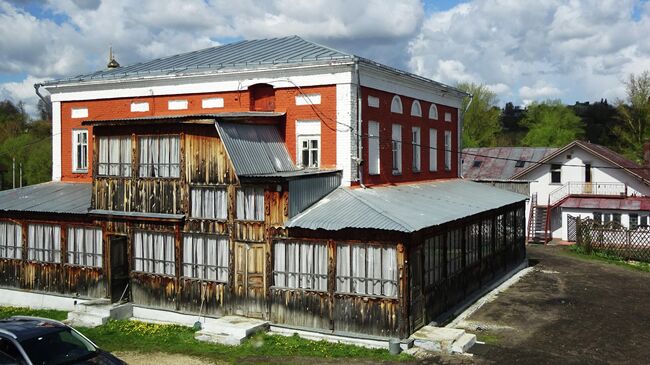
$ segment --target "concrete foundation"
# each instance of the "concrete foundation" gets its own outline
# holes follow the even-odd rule
[[[133,307],[131,303],[111,304],[109,300],[105,299],[97,299],[78,304],[73,311],[69,312],[66,322],[72,326],[91,327],[96,327],[104,324],[110,320],[122,320],[131,318],[133,315]]]
[[[8,289],[2,288],[0,291],[0,306],[27,307],[33,309],[46,309],[72,311],[75,309],[76,305],[88,301],[87,299],[82,299],[66,296],[62,296],[54,294],[46,294],[21,290]]]

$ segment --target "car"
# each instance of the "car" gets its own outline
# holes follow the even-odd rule
[[[99,348],[85,336],[73,328],[61,322],[45,318],[21,316],[16,316],[0,320],[0,365],[49,365],[82,364],[123,365],[127,364],[113,355]]]

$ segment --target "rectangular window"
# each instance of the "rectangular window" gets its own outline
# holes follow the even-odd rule
[[[367,244],[353,244],[337,243],[337,259],[336,292],[345,293],[393,297],[397,297],[397,269],[396,248],[392,246],[374,246]]]
[[[648,216],[646,215],[644,215],[640,217],[640,226],[643,227],[648,227]]]
[[[132,112],[145,112],[149,111],[149,103],[147,102],[132,102],[130,106],[131,113]]]
[[[8,222],[0,222],[0,258],[7,259],[22,259],[22,228],[20,225]]]
[[[188,100],[169,100],[168,103],[168,110],[184,110],[188,109]]]
[[[612,217],[613,222],[620,224],[621,224],[621,214],[619,213],[614,213],[613,212]]]
[[[226,220],[228,217],[227,213],[228,199],[227,191],[225,188],[209,187],[191,187],[190,191],[191,209],[191,218]]]
[[[445,151],[445,168],[446,172],[451,170],[452,156],[452,140],[451,131],[445,131],[445,135],[444,133],[445,139],[445,147],[444,145]]]
[[[73,154],[72,158],[73,164],[73,172],[80,172],[84,173],[87,172],[88,166],[88,130],[72,130],[73,144]]]
[[[598,223],[602,223],[602,213],[598,212],[594,212],[593,215],[593,220]]]
[[[183,276],[185,277],[203,280],[224,282],[228,283],[229,263],[229,241],[228,237],[214,235],[196,234],[185,234],[183,237]]]
[[[607,213],[604,213],[603,216],[603,223],[607,223],[611,221],[612,219],[611,214]]]
[[[560,164],[552,164],[551,167],[551,183],[555,183],[557,184],[561,183],[561,171],[562,165]]]
[[[28,241],[27,245],[28,251],[28,259],[36,261],[54,263],[61,263],[61,241],[60,226],[40,224],[30,224],[28,227]]]
[[[175,275],[174,234],[145,231],[136,231],[134,234],[133,246],[134,266],[135,271],[165,275]]]
[[[114,136],[108,137],[102,136],[98,138],[99,155],[98,158],[98,167],[97,169],[98,175],[105,176],[120,176],[127,177],[131,176],[131,136]]]
[[[637,214],[629,214],[629,227],[630,229],[634,229],[638,228],[639,224],[639,215]]]
[[[263,188],[257,187],[244,187],[237,190],[237,220],[243,220],[264,221],[264,192]]]
[[[419,127],[412,127],[412,168],[414,172],[419,172],[421,168],[421,133]]]
[[[96,267],[102,267],[102,255],[103,249],[102,232],[100,228],[86,227],[68,227],[67,240],[68,263],[76,265]]]
[[[445,112],[444,117],[445,122],[451,122],[452,120],[452,114],[449,112]]]
[[[275,243],[274,248],[274,285],[279,287],[303,289],[321,291],[327,291],[327,265],[328,261],[327,252],[327,245],[323,243],[297,242],[286,242],[280,241]]]
[[[368,125],[368,155],[369,153],[368,163],[369,175],[378,175],[380,172],[380,148],[379,123],[375,121],[370,121]]]
[[[89,114],[88,113],[88,108],[72,108],[71,111],[71,118],[77,119],[78,118],[87,118]]]
[[[438,154],[437,145],[437,130],[432,128],[433,129],[429,129],[429,171],[433,172],[437,171],[437,158]]]
[[[321,104],[321,95],[319,94],[301,94],[303,95],[299,95],[295,96],[295,104],[299,106],[304,105],[316,105]]]
[[[319,166],[320,152],[320,137],[318,136],[302,136],[298,138],[299,150],[299,162],[300,166],[307,168],[316,168]]]
[[[441,281],[443,277],[443,273],[444,235],[438,235],[427,239],[426,239],[423,246],[424,264],[424,281],[425,289]]]
[[[176,178],[180,177],[180,136],[141,136],[139,140],[139,177],[146,177]]]
[[[379,108],[379,98],[377,97],[372,96],[368,96],[368,106],[371,107],[375,108]]]
[[[402,170],[402,142],[401,125],[397,124],[393,124],[392,127],[392,163],[392,168],[393,174],[401,174]]]
[[[223,108],[224,106],[224,99],[222,98],[208,98],[202,100],[202,108],[204,109],[219,108]]]
[[[462,233],[460,229],[456,229],[448,233],[447,246],[447,277],[451,277],[458,273],[462,270],[462,260],[463,256],[462,241]]]

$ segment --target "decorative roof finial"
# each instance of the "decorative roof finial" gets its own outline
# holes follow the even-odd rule
[[[120,67],[119,63],[116,61],[113,55],[112,45],[109,49],[109,61],[107,65],[107,68],[111,69],[118,68]]]

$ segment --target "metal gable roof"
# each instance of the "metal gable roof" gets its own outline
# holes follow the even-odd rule
[[[98,79],[117,79],[135,76],[147,76],[198,72],[212,70],[251,68],[262,65],[291,64],[299,64],[308,62],[353,59],[355,56],[311,42],[297,36],[286,37],[254,40],[246,40],[176,55],[165,57],[117,68],[101,70],[93,73],[80,75],[66,79],[50,81],[42,85],[49,85]]]
[[[482,148],[467,148],[463,149],[462,162],[463,177],[468,179],[477,180],[510,180],[517,173],[532,165],[529,161],[539,161],[551,153],[555,152],[558,148],[544,147],[484,147]],[[526,161],[522,167],[517,167],[517,161]]]
[[[49,182],[10,190],[0,191],[0,211],[20,211],[54,213],[81,214],[86,214],[91,205],[91,183],[76,183]]]
[[[302,213],[289,220],[286,226],[290,228],[337,230],[349,228],[388,230],[408,233],[463,218],[525,200],[526,196],[461,179],[414,184],[371,188],[367,189],[355,188],[339,188]]]
[[[276,127],[272,125],[217,122],[216,127],[229,155],[238,176],[248,176],[265,175],[297,170]]]

